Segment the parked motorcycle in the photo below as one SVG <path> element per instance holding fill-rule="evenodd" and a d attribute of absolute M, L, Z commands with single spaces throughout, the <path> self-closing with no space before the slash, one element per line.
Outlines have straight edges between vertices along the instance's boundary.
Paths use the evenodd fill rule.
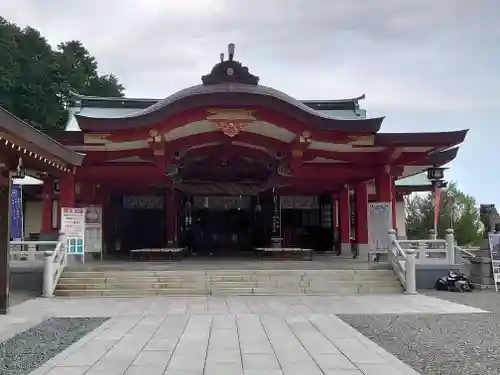
<path fill-rule="evenodd" d="M 452 271 L 449 271 L 447 276 L 440 277 L 436 282 L 435 289 L 439 291 L 464 292 L 472 292 L 473 287 L 468 278 L 464 274 Z"/>

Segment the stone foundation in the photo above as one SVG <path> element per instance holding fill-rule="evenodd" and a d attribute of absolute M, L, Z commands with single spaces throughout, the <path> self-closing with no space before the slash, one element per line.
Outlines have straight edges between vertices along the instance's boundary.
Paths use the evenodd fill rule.
<path fill-rule="evenodd" d="M 447 275 L 450 270 L 456 272 L 460 272 L 460 265 L 457 264 L 453 265 L 434 265 L 416 264 L 416 285 L 417 289 L 434 289 L 435 284 L 438 279 L 439 278 Z"/>

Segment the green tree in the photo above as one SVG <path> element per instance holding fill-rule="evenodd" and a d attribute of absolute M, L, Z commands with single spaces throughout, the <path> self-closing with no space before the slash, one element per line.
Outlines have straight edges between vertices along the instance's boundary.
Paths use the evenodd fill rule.
<path fill-rule="evenodd" d="M 455 183 L 451 182 L 447 188 L 441 190 L 440 201 L 440 213 L 438 219 L 438 238 L 444 238 L 446 229 L 453 228 L 455 232 L 455 238 L 459 244 L 476 244 L 480 242 L 481 238 L 482 225 L 480 219 L 479 208 L 475 198 L 460 191 Z M 428 237 L 428 231 L 433 228 L 434 218 L 434 193 L 428 193 L 423 195 L 418 193 L 406 198 L 406 213 L 407 235 L 409 239 L 423 239 Z"/>
<path fill-rule="evenodd" d="M 119 97 L 123 97 L 124 88 L 113 74 L 99 75 L 97 70 L 98 66 L 96 60 L 82 44 L 80 41 L 70 41 L 59 44 L 57 54 L 58 67 L 62 84 L 61 91 L 65 105 L 70 104 L 71 98 L 70 90 L 85 95 L 92 96 Z"/>
<path fill-rule="evenodd" d="M 46 40 L 35 30 L 28 27 L 22 30 L 15 25 L 0 18 L 0 51 L 2 51 L 0 61 L 0 105 L 24 120 L 33 124 L 38 127 L 50 128 L 65 120 L 64 111 L 61 107 L 61 103 L 57 96 L 57 89 L 52 85 L 57 76 L 57 63 L 52 50 Z"/>
<path fill-rule="evenodd" d="M 111 74 L 99 75 L 96 61 L 79 41 L 62 42 L 55 51 L 37 30 L 29 27 L 22 29 L 0 17 L 0 105 L 22 119 L 42 130 L 62 129 L 67 121 L 67 107 L 71 99 L 70 90 L 86 95 L 103 96 L 123 96 L 124 87 L 119 83 L 117 78 Z"/>

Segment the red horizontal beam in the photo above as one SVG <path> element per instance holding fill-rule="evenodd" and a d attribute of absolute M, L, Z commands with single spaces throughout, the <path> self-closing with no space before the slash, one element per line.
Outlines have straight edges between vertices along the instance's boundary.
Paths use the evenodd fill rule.
<path fill-rule="evenodd" d="M 97 183 L 117 185 L 122 185 L 139 183 L 144 185 L 159 184 L 171 184 L 171 178 L 164 175 L 162 169 L 155 165 L 151 164 L 132 164 L 130 165 L 102 166 L 96 166 L 86 169 L 80 169 L 77 173 L 77 177 L 79 181 L 93 181 Z M 376 170 L 372 168 L 345 166 L 340 166 L 328 164 L 320 164 L 312 166 L 304 166 L 294 172 L 293 177 L 282 177 L 282 179 L 292 184 L 303 184 L 306 186 L 317 183 L 326 188 L 351 182 L 354 180 L 373 178 L 376 174 Z"/>
<path fill-rule="evenodd" d="M 366 177 L 367 179 L 376 177 L 379 172 L 379 169 L 368 166 L 358 166 L 346 164 L 324 163 L 309 163 L 304 165 L 296 171 L 293 172 L 293 177 L 319 179 L 337 179 L 345 177 L 356 178 L 361 178 Z"/>
<path fill-rule="evenodd" d="M 309 164 L 305 165 L 294 171 L 294 177 L 324 179 L 337 179 L 344 176 L 349 177 L 375 177 L 378 171 L 376 168 L 328 163 L 314 163 L 313 165 Z M 101 175 L 110 178 L 133 175 L 138 176 L 154 176 L 161 174 L 161 170 L 155 165 L 147 163 L 137 163 L 133 164 L 122 164 L 106 166 L 96 166 L 92 168 L 78 170 L 78 175 Z"/>
<path fill-rule="evenodd" d="M 304 153 L 304 160 L 312 160 L 317 157 L 320 158 L 325 158 L 350 163 L 364 165 L 377 165 L 381 166 L 386 164 L 381 156 L 382 152 L 343 152 L 322 150 L 310 149 L 306 149 Z"/>
<path fill-rule="evenodd" d="M 175 151 L 182 151 L 189 147 L 218 142 L 222 144 L 196 148 L 188 152 L 183 159 L 189 159 L 193 157 L 217 155 L 228 158 L 243 155 L 266 161 L 272 161 L 276 158 L 267 152 L 254 148 L 231 144 L 227 144 L 233 140 L 260 146 L 272 151 L 282 151 L 287 158 L 291 154 L 292 145 L 287 143 L 250 133 L 242 134 L 230 140 L 217 132 L 213 132 L 200 135 L 187 137 L 191 142 L 186 144 L 185 139 L 172 142 L 166 144 L 168 155 L 164 162 L 169 163 Z M 306 149 L 302 160 L 306 161 L 321 157 L 362 166 L 380 166 L 388 164 L 399 165 L 429 165 L 427 153 L 401 153 L 395 148 L 382 152 L 340 152 Z M 88 152 L 84 160 L 84 166 L 89 166 L 120 158 L 135 157 L 145 160 L 154 160 L 153 151 L 148 148 L 143 149 L 137 149 L 114 151 L 94 151 Z"/>

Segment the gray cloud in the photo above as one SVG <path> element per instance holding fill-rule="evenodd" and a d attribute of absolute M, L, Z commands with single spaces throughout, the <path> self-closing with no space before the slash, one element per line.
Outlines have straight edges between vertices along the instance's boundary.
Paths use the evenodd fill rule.
<path fill-rule="evenodd" d="M 453 169 L 454 177 L 460 178 L 460 183 L 483 200 L 500 200 L 493 190 L 478 189 L 463 176 L 479 174 L 474 166 L 479 148 L 486 160 L 494 160 L 500 157 L 490 133 L 499 126 L 493 118 L 500 107 L 500 25 L 500 2 L 493 0 L 470 1 L 466 0 L 356 0 L 184 0 L 180 2 L 157 0 L 60 1 L 56 0 L 3 0 L 0 4 L 0 14 L 13 22 L 38 28 L 53 45 L 68 39 L 80 39 L 97 59 L 102 72 L 114 72 L 132 96 L 164 97 L 180 89 L 200 82 L 200 76 L 210 70 L 229 42 L 236 42 L 236 57 L 262 78 L 261 83 L 278 88 L 299 99 L 331 99 L 367 93 L 366 105 L 370 114 L 387 115 L 385 131 L 445 130 L 471 127 L 471 133 Z"/>

